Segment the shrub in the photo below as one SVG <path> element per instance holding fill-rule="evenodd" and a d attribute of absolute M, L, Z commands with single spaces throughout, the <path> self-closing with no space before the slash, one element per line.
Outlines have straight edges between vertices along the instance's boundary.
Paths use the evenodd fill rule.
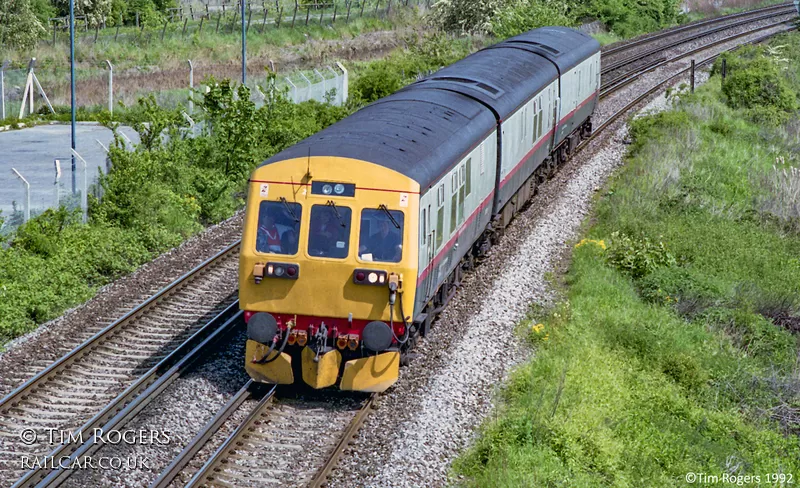
<path fill-rule="evenodd" d="M 493 34 L 501 38 L 506 38 L 514 36 L 535 28 L 550 25 L 560 25 L 569 26 L 575 24 L 575 20 L 570 14 L 571 7 L 570 2 L 561 0 L 534 1 L 530 0 L 515 0 L 501 7 L 495 14 L 491 21 L 491 30 Z"/>
<path fill-rule="evenodd" d="M 607 258 L 610 264 L 635 278 L 641 278 L 663 266 L 672 266 L 676 264 L 676 259 L 665 247 L 664 243 L 660 241 L 654 243 L 647 236 L 633 237 L 615 231 L 611 237 L 611 244 L 607 252 Z"/>
<path fill-rule="evenodd" d="M 358 98 L 364 102 L 369 103 L 391 94 L 400 89 L 403 85 L 403 81 L 397 70 L 388 62 L 379 61 L 373 64 L 354 81 L 352 88 L 353 94 Z"/>
<path fill-rule="evenodd" d="M 777 62 L 762 50 L 749 50 L 741 56 L 729 63 L 728 75 L 722 83 L 722 91 L 726 97 L 727 104 L 736 109 L 742 108 L 751 110 L 751 115 L 761 121 L 773 124 L 780 123 L 786 119 L 788 113 L 797 110 L 797 94 L 781 71 Z"/>

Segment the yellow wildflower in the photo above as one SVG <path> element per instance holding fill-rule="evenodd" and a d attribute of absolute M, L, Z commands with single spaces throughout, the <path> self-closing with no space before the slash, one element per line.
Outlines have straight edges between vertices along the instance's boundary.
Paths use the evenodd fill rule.
<path fill-rule="evenodd" d="M 585 239 L 582 239 L 579 243 L 575 245 L 575 249 L 576 248 L 580 247 L 586 244 L 593 244 L 599 247 L 604 250 L 608 247 L 606 245 L 604 241 L 604 240 Z"/>
<path fill-rule="evenodd" d="M 544 326 L 542 323 L 537 323 L 536 325 L 532 326 L 532 330 L 536 333 L 540 333 L 543 330 Z"/>

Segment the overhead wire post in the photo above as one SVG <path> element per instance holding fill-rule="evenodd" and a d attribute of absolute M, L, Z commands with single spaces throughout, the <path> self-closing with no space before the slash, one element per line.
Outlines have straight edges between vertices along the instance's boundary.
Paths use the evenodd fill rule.
<path fill-rule="evenodd" d="M 76 146 L 76 99 L 75 76 L 75 40 L 74 35 L 75 27 L 74 0 L 69 0 L 69 18 L 70 40 L 70 75 L 71 109 L 71 149 L 73 154 L 71 163 L 72 175 L 72 191 L 74 195 L 76 191 L 76 162 L 75 158 Z"/>

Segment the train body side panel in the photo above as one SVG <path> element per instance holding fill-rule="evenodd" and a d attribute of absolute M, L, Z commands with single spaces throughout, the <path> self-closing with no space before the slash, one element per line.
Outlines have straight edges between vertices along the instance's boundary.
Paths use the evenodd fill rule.
<path fill-rule="evenodd" d="M 417 297 L 415 305 L 415 316 L 420 313 L 431 296 L 446 279 L 473 244 L 485 230 L 491 219 L 491 210 L 496 179 L 497 137 L 494 129 L 451 169 L 420 197 L 419 238 Z"/>

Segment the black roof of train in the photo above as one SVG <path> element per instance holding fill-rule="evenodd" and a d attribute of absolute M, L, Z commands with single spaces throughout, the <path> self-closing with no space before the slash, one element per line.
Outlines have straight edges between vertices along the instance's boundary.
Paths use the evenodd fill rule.
<path fill-rule="evenodd" d="M 525 101 L 564 72 L 599 50 L 599 44 L 590 36 L 568 28 L 548 27 L 534 30 L 479 51 L 431 75 L 365 107 L 355 113 L 268 159 L 261 166 L 288 159 L 312 156 L 332 156 L 364 160 L 395 170 L 417 181 L 423 191 L 431 185 L 456 161 L 467 152 L 501 121 L 511 114 Z"/>

